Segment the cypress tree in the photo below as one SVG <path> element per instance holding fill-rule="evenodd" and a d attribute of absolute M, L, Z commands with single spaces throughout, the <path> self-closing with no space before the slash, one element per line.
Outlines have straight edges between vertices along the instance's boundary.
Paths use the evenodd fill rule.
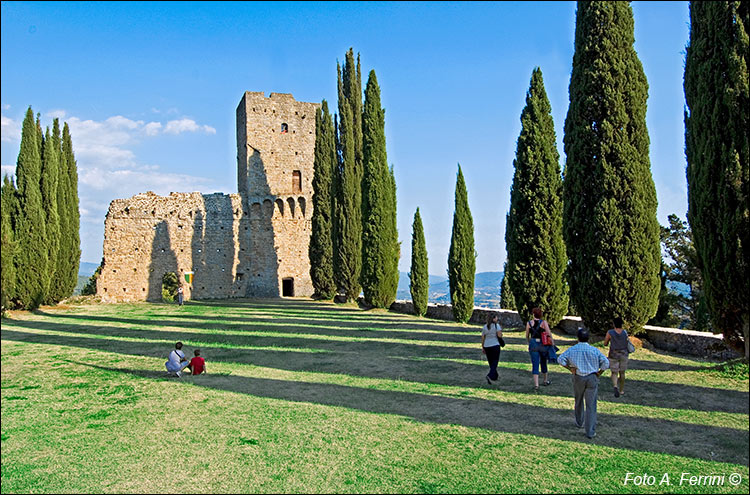
<path fill-rule="evenodd" d="M 562 235 L 562 181 L 551 107 L 545 91 L 541 69 L 537 67 L 533 71 L 524 109 L 521 114 L 521 132 L 517 142 L 516 157 L 514 161 L 515 172 L 510 195 L 510 207 L 506 222 L 506 240 L 507 258 L 505 273 L 519 314 L 525 322 L 531 318 L 530 309 L 536 306 L 542 307 L 551 326 L 556 325 L 565 315 L 568 305 L 568 297 L 565 273 L 567 258 Z"/>
<path fill-rule="evenodd" d="M 61 233 L 60 228 L 60 218 L 58 212 L 58 178 L 60 170 L 60 157 L 59 148 L 53 139 L 48 126 L 44 139 L 42 159 L 41 182 L 40 182 L 43 210 L 46 216 L 46 242 L 48 265 L 46 274 L 47 284 L 44 301 L 47 304 L 52 304 L 61 300 L 55 297 L 60 291 L 56 289 L 56 272 L 59 266 L 59 254 Z"/>
<path fill-rule="evenodd" d="M 12 212 L 16 211 L 15 202 L 17 193 L 14 185 L 8 175 L 6 174 L 3 179 L 2 189 L 0 195 L 0 213 L 1 219 L 0 238 L 0 311 L 4 314 L 5 310 L 11 307 L 11 301 L 14 296 L 16 274 L 15 273 L 14 258 L 17 247 L 13 230 Z"/>
<path fill-rule="evenodd" d="M 750 220 L 748 118 L 750 103 L 748 88 L 748 32 L 750 21 L 748 2 L 717 1 L 713 2 L 690 2 L 690 36 L 686 54 L 684 85 L 687 108 L 685 114 L 685 146 L 687 162 L 688 202 L 688 218 L 703 280 L 703 292 L 714 327 L 722 331 L 726 341 L 732 347 L 743 351 L 747 360 L 749 353 L 750 302 L 747 295 L 750 291 L 750 274 L 748 268 L 750 237 Z"/>
<path fill-rule="evenodd" d="M 516 310 L 516 305 L 515 300 L 509 284 L 509 278 L 507 275 L 507 260 L 504 265 L 503 272 L 503 279 L 501 283 L 500 301 L 500 305 L 502 309 L 511 309 Z"/>
<path fill-rule="evenodd" d="M 72 140 L 68 124 L 64 122 L 61 148 L 61 174 L 66 173 L 66 182 L 65 187 L 67 191 L 65 195 L 66 213 L 66 228 L 64 248 L 61 255 L 66 272 L 60 271 L 61 280 L 68 285 L 64 287 L 63 297 L 71 296 L 77 284 L 81 252 L 80 245 L 80 221 L 77 165 L 73 151 Z"/>
<path fill-rule="evenodd" d="M 656 193 L 650 170 L 649 139 L 646 124 L 646 103 L 649 86 L 634 47 L 634 22 L 629 2 L 579 1 L 576 16 L 575 51 L 569 89 L 570 102 L 565 124 L 564 148 L 567 156 L 564 181 L 564 235 L 570 262 L 568 270 L 572 302 L 588 328 L 598 333 L 608 329 L 613 317 L 619 315 L 636 331 L 656 313 L 660 286 L 659 273 L 661 264 Z"/>
<path fill-rule="evenodd" d="M 15 258 L 16 282 L 15 296 L 21 308 L 33 309 L 39 306 L 45 298 L 48 282 L 48 250 L 46 246 L 46 230 L 40 185 L 41 179 L 41 162 L 38 126 L 34 122 L 33 112 L 29 106 L 23 123 L 20 148 L 16 169 L 18 197 L 15 214 L 15 234 L 18 246 Z"/>
<path fill-rule="evenodd" d="M 51 136 L 58 166 L 57 181 L 57 212 L 59 219 L 59 245 L 58 250 L 51 274 L 51 282 L 48 296 L 50 301 L 59 301 L 72 295 L 66 291 L 68 284 L 65 278 L 67 271 L 66 265 L 72 262 L 65 257 L 66 243 L 70 242 L 68 233 L 69 229 L 68 224 L 68 179 L 62 157 L 62 140 L 59 119 L 55 118 L 53 122 L 53 128 Z"/>
<path fill-rule="evenodd" d="M 414 216 L 412 229 L 411 258 L 411 270 L 409 274 L 410 282 L 410 290 L 415 314 L 419 316 L 424 316 L 427 310 L 429 295 L 429 283 L 428 260 L 426 245 L 421 217 L 419 211 L 418 207 Z"/>
<path fill-rule="evenodd" d="M 310 268 L 311 279 L 315 292 L 313 297 L 323 299 L 331 299 L 335 294 L 336 289 L 333 274 L 332 213 L 332 180 L 337 160 L 335 144 L 334 124 L 325 98 L 321 107 L 316 110 L 316 135 L 314 155 L 312 231 L 309 248 Z"/>
<path fill-rule="evenodd" d="M 363 120 L 363 145 L 364 171 L 362 185 L 362 213 L 363 219 L 362 242 L 362 260 L 361 283 L 366 304 L 374 307 L 387 308 L 395 301 L 398 279 L 398 258 L 397 247 L 398 241 L 395 226 L 395 203 L 393 199 L 392 175 L 387 163 L 384 122 L 384 110 L 381 106 L 379 88 L 375 71 L 371 70 L 366 87 Z"/>
<path fill-rule="evenodd" d="M 339 114 L 338 131 L 339 179 L 336 190 L 335 230 L 337 238 L 334 244 L 334 274 L 338 290 L 345 295 L 347 300 L 356 300 L 361 290 L 360 281 L 362 254 L 362 190 L 362 162 L 357 160 L 357 156 L 361 156 L 361 82 L 359 82 L 359 66 L 354 65 L 353 53 L 351 49 L 347 53 L 343 72 L 337 64 L 338 76 L 338 100 Z"/>
<path fill-rule="evenodd" d="M 451 241 L 448 260 L 448 275 L 453 315 L 457 322 L 466 323 L 472 317 L 474 302 L 475 256 L 473 219 L 469 208 L 467 191 L 463 175 L 459 164 L 455 193 L 455 205 Z"/>

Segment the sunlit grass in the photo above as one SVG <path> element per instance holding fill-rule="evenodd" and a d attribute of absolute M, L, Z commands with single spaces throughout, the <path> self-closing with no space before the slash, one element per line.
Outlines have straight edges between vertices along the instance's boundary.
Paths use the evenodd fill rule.
<path fill-rule="evenodd" d="M 300 300 L 192 302 L 184 306 L 160 304 L 91 305 L 16 314 L 2 324 L 2 492 L 387 492 L 391 493 L 556 492 L 599 492 L 727 493 L 748 490 L 748 380 L 736 366 L 716 372 L 714 362 L 641 350 L 634 354 L 624 398 L 613 399 L 608 373 L 601 378 L 597 438 L 590 442 L 572 423 L 573 398 L 569 372 L 550 364 L 552 385 L 534 394 L 523 334 L 508 332 L 501 357 L 499 385 L 489 387 L 484 380 L 487 369 L 479 348 L 478 327 Z M 209 375 L 168 379 L 163 362 L 177 339 L 184 342 L 188 355 L 198 346 L 207 362 Z M 682 471 L 699 475 L 741 473 L 741 486 L 678 486 Z M 670 486 L 624 486 L 625 472 L 670 473 Z M 573 340 L 558 335 L 563 349 Z"/>

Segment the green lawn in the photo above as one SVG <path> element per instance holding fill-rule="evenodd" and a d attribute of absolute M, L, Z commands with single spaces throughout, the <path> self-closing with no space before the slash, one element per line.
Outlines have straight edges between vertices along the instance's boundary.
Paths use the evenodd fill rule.
<path fill-rule="evenodd" d="M 2 492 L 312 492 L 467 493 L 530 492 L 719 493 L 748 492 L 749 432 L 747 367 L 738 377 L 715 369 L 716 363 L 641 349 L 632 356 L 624 397 L 613 398 L 608 371 L 600 382 L 598 437 L 590 441 L 573 424 L 571 375 L 558 365 L 551 365 L 551 386 L 532 391 L 529 359 L 522 333 L 506 333 L 507 345 L 501 353 L 499 386 L 490 386 L 483 380 L 488 368 L 479 348 L 479 327 L 303 300 L 237 300 L 187 303 L 184 307 L 162 304 L 81 305 L 14 314 L 2 322 Z M 163 364 L 177 339 L 184 342 L 187 355 L 200 346 L 209 374 L 200 377 L 168 378 Z M 654 485 L 625 484 L 627 473 L 654 475 Z M 693 486 L 682 475 L 715 476 Z M 574 341 L 560 335 L 557 342 L 564 349 Z M 742 476 L 739 487 L 729 483 L 733 472 Z"/>

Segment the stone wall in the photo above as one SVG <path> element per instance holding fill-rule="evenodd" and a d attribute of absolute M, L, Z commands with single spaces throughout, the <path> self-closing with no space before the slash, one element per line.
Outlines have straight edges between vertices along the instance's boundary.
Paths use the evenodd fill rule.
<path fill-rule="evenodd" d="M 226 298 L 255 296 L 276 297 L 281 295 L 312 296 L 308 250 L 311 227 L 316 104 L 295 101 L 292 95 L 272 93 L 267 99 L 262 93 L 246 92 L 237 107 L 238 194 L 171 193 L 167 198 L 150 192 L 112 201 L 106 217 L 103 259 L 104 266 L 97 284 L 97 294 L 106 302 L 145 300 L 161 300 L 162 276 L 167 272 L 175 272 L 182 282 L 186 272 L 194 272 L 193 284 L 184 284 L 185 299 Z"/>
<path fill-rule="evenodd" d="M 671 352 L 723 360 L 741 357 L 741 354 L 729 349 L 724 342 L 723 336 L 709 333 L 659 327 L 646 325 L 645 330 L 645 337 L 655 348 Z M 502 327 L 509 329 L 520 329 L 524 324 L 516 311 L 500 310 L 475 307 L 469 323 L 480 325 L 486 324 L 488 314 L 497 314 Z M 451 305 L 428 304 L 426 317 L 450 321 L 454 320 Z M 583 326 L 581 317 L 567 316 L 558 324 L 557 328 L 570 335 L 576 335 L 577 329 Z M 398 313 L 414 314 L 412 301 L 396 301 L 391 305 L 390 310 Z"/>

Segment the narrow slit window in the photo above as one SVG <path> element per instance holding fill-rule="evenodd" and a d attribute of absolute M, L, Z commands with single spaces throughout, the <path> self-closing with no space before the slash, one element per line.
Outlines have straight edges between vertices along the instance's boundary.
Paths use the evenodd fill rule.
<path fill-rule="evenodd" d="M 294 170 L 292 176 L 292 193 L 301 193 L 302 191 L 301 176 L 301 172 L 297 170 Z"/>

